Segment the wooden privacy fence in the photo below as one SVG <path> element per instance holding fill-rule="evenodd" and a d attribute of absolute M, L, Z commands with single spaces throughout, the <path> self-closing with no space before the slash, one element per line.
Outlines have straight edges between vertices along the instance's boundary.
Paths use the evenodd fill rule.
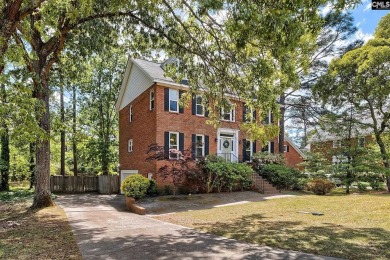
<path fill-rule="evenodd" d="M 79 193 L 94 192 L 98 192 L 102 194 L 106 194 L 119 193 L 120 186 L 119 179 L 119 175 L 112 175 L 90 176 L 63 176 L 51 176 L 50 182 L 51 188 L 51 192 L 56 193 Z"/>

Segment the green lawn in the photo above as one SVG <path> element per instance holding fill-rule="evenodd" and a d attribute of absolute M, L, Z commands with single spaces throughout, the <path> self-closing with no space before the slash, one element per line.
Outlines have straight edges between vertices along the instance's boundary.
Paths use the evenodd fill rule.
<path fill-rule="evenodd" d="M 290 249 L 322 255 L 353 259 L 390 259 L 390 195 L 386 194 L 369 195 L 355 194 L 347 196 L 328 196 L 302 195 L 294 197 L 275 199 L 232 206 L 185 212 L 159 216 L 157 218 L 170 222 L 190 227 L 218 235 L 277 248 Z M 323 216 L 299 213 L 299 211 L 314 212 L 323 212 Z"/>

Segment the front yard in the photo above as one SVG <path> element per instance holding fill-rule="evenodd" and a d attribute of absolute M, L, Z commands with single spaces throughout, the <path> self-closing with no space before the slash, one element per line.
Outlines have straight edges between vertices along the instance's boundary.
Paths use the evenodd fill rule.
<path fill-rule="evenodd" d="M 59 207 L 52 207 L 37 211 L 32 211 L 28 209 L 32 202 L 32 192 L 24 189 L 19 189 L 12 192 L 0 192 L 0 259 L 81 259 L 81 255 L 79 251 L 66 217 L 65 212 Z"/>
<path fill-rule="evenodd" d="M 353 259 L 390 259 L 390 194 L 355 194 L 347 196 L 322 196 L 299 194 L 294 197 L 281 198 L 223 207 L 219 207 L 181 212 L 173 214 L 165 214 L 153 217 L 162 220 L 230 238 L 273 247 L 300 251 L 322 255 Z M 303 212 L 320 212 L 325 214 L 321 216 L 302 213 Z"/>

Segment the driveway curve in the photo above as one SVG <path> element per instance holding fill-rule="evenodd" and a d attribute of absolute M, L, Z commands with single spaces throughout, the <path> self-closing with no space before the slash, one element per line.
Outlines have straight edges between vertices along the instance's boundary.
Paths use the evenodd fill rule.
<path fill-rule="evenodd" d="M 81 252 L 83 259 L 179 259 L 308 259 L 336 259 L 328 257 L 319 256 L 298 252 L 278 249 L 246 243 L 197 231 L 192 229 L 154 219 L 147 216 L 140 216 L 126 211 L 123 195 L 107 195 L 83 194 L 81 195 L 60 195 L 55 202 L 64 209 L 66 213 Z"/>

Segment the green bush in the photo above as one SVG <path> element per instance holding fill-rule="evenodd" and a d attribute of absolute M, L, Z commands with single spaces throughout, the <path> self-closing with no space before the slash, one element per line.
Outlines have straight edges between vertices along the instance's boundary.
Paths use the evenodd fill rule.
<path fill-rule="evenodd" d="M 368 184 L 363 182 L 359 182 L 358 181 L 357 186 L 360 191 L 367 191 L 368 185 Z"/>
<path fill-rule="evenodd" d="M 242 190 L 250 187 L 252 181 L 251 176 L 253 172 L 252 168 L 245 164 L 229 162 L 223 161 L 218 159 L 217 161 L 214 160 L 206 161 L 203 167 L 200 178 L 201 178 L 206 186 L 205 188 L 208 193 L 215 189 L 218 193 L 224 190 L 231 191 L 237 186 Z"/>
<path fill-rule="evenodd" d="M 330 192 L 335 186 L 336 185 L 332 182 L 326 179 L 312 179 L 314 180 L 310 180 L 307 184 L 307 190 L 311 191 L 318 195 L 324 195 Z"/>
<path fill-rule="evenodd" d="M 135 174 L 127 177 L 123 182 L 121 186 L 121 189 L 127 197 L 132 197 L 135 199 L 139 199 L 144 198 L 146 194 L 150 184 L 150 182 L 148 178 L 146 178 L 139 174 Z"/>
<path fill-rule="evenodd" d="M 275 164 L 269 164 L 264 166 L 258 170 L 260 175 L 266 179 L 273 185 L 280 189 L 303 190 L 306 182 L 307 176 L 298 170 L 287 166 Z"/>

